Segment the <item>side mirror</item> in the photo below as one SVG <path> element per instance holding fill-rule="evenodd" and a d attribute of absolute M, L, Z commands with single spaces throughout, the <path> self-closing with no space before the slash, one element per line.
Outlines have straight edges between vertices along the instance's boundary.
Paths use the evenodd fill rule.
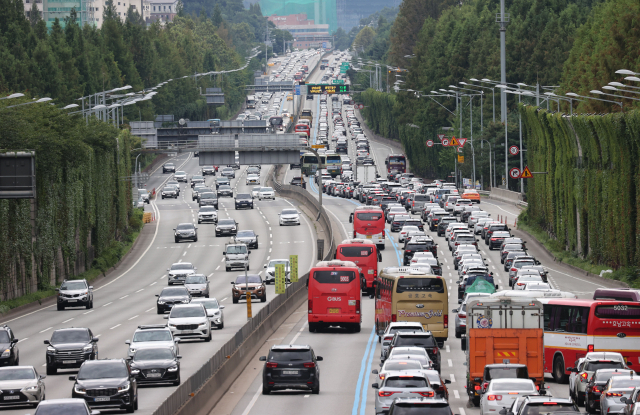
<path fill-rule="evenodd" d="M 379 374 L 378 370 L 373 369 L 371 373 L 374 374 Z"/>
<path fill-rule="evenodd" d="M 451 384 L 451 380 L 449 379 L 445 379 L 444 382 L 446 384 Z"/>
<path fill-rule="evenodd" d="M 499 287 L 498 284 L 495 285 L 496 291 Z"/>
<path fill-rule="evenodd" d="M 131 343 L 131 341 L 130 340 L 126 340 L 125 343 L 126 344 L 130 345 Z"/>
<path fill-rule="evenodd" d="M 578 368 L 568 367 L 565 369 L 570 372 L 576 373 L 578 372 L 577 369 Z"/>
<path fill-rule="evenodd" d="M 630 400 L 625 397 L 621 397 L 623 398 L 620 398 L 620 402 L 622 403 L 629 404 L 633 402 L 631 401 L 630 403 Z"/>
<path fill-rule="evenodd" d="M 181 342 L 181 338 L 177 337 L 179 338 L 174 338 L 174 342 L 176 343 L 180 343 Z"/>
<path fill-rule="evenodd" d="M 249 249 L 248 254 L 251 254 L 251 250 L 250 251 Z"/>
<path fill-rule="evenodd" d="M 626 365 L 628 366 L 632 366 L 633 365 L 632 362 L 627 362 Z"/>
<path fill-rule="evenodd" d="M 372 386 L 372 388 L 377 389 L 379 389 L 379 385 L 378 383 L 374 383 L 370 386 Z"/>
<path fill-rule="evenodd" d="M 96 410 L 91 410 L 91 411 L 90 415 L 100 415 L 101 413 L 100 411 Z"/>
<path fill-rule="evenodd" d="M 323 361 L 323 357 L 321 356 L 316 356 L 316 360 L 319 361 Z"/>
<path fill-rule="evenodd" d="M 162 318 L 167 319 L 170 317 L 167 315 L 166 315 Z"/>
<path fill-rule="evenodd" d="M 170 271 L 169 267 L 167 270 L 168 271 Z"/>
<path fill-rule="evenodd" d="M 154 295 L 157 297 L 160 297 L 160 295 L 158 294 Z"/>
<path fill-rule="evenodd" d="M 73 376 L 69 376 L 69 380 L 74 381 L 76 380 L 76 376 L 74 374 Z"/>
<path fill-rule="evenodd" d="M 226 251 L 223 251 L 223 255 L 226 255 Z"/>
<path fill-rule="evenodd" d="M 89 289 L 92 290 L 93 290 L 93 286 L 89 286 Z"/>
<path fill-rule="evenodd" d="M 259 361 L 266 361 L 266 356 L 260 356 L 259 359 Z"/>
<path fill-rule="evenodd" d="M 44 375 L 41 375 L 43 374 L 39 375 L 39 379 L 44 379 L 48 376 Z"/>
<path fill-rule="evenodd" d="M 59 290 L 59 288 L 57 288 L 54 290 L 58 292 Z"/>
<path fill-rule="evenodd" d="M 50 341 L 49 340 L 45 340 L 42 342 L 46 345 L 49 345 L 50 343 Z"/>
<path fill-rule="evenodd" d="M 177 355 L 176 357 L 177 359 L 181 359 L 183 357 L 181 355 Z"/>
<path fill-rule="evenodd" d="M 455 308 L 457 309 L 453 309 L 452 312 L 454 313 L 458 313 L 459 311 L 459 309 Z"/>

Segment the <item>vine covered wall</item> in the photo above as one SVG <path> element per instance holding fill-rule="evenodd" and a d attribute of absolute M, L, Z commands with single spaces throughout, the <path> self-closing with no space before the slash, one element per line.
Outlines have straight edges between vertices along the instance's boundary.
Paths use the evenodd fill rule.
<path fill-rule="evenodd" d="M 565 114 L 551 113 L 531 106 L 521 106 L 520 110 L 523 117 L 524 136 L 527 141 L 527 164 L 532 171 L 549 173 L 536 175 L 528 181 L 527 196 L 527 221 L 543 228 L 566 249 L 599 264 L 604 264 L 616 268 L 640 265 L 640 227 L 638 211 L 640 204 L 640 193 L 636 190 L 640 182 L 640 111 L 600 115 L 575 115 L 571 117 Z"/>
<path fill-rule="evenodd" d="M 0 247 L 0 299 L 6 300 L 54 286 L 64 279 L 81 273 L 92 265 L 93 259 L 108 249 L 111 244 L 126 237 L 132 212 L 130 184 L 126 179 L 131 173 L 131 145 L 134 138 L 125 130 L 121 131 L 106 123 L 95 121 L 86 122 L 80 117 L 70 116 L 54 107 L 46 105 L 30 105 L 16 108 L 0 108 L 0 147 L 3 151 L 36 150 L 36 200 L 0 199 L 0 236 L 4 242 Z"/>

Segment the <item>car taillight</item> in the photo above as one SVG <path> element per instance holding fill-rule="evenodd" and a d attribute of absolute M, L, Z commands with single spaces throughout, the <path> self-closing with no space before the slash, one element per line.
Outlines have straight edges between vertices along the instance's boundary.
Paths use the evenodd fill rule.
<path fill-rule="evenodd" d="M 317 365 L 313 362 L 307 362 L 309 363 L 305 363 L 302 365 L 306 368 L 315 368 L 316 366 Z"/>
<path fill-rule="evenodd" d="M 536 385 L 536 390 L 539 391 L 540 390 L 540 386 L 538 385 Z"/>
<path fill-rule="evenodd" d="M 313 304 L 313 300 L 308 300 L 308 313 L 311 314 L 312 314 Z"/>
<path fill-rule="evenodd" d="M 586 381 L 588 377 L 588 374 L 586 373 L 582 373 L 580 376 L 582 382 Z"/>
<path fill-rule="evenodd" d="M 424 397 L 434 397 L 435 395 L 433 391 L 429 391 L 427 392 L 412 392 L 420 395 Z"/>
<path fill-rule="evenodd" d="M 502 396 L 500 395 L 488 395 L 488 401 L 500 401 L 502 400 Z"/>
<path fill-rule="evenodd" d="M 353 237 L 356 238 L 356 232 L 354 229 L 353 233 Z"/>
<path fill-rule="evenodd" d="M 513 267 L 509 270 L 512 271 L 517 272 L 517 268 Z"/>
<path fill-rule="evenodd" d="M 491 241 L 495 241 L 498 239 L 496 238 L 491 238 Z"/>
<path fill-rule="evenodd" d="M 278 363 L 271 362 L 267 362 L 269 363 L 266 363 L 266 367 L 269 368 L 276 368 L 278 367 Z"/>
<path fill-rule="evenodd" d="M 475 385 L 474 388 L 476 391 L 481 389 L 482 388 L 478 385 Z"/>
<path fill-rule="evenodd" d="M 606 396 L 609 397 L 621 397 L 624 395 L 621 393 L 608 392 L 607 394 L 606 392 Z"/>
<path fill-rule="evenodd" d="M 432 351 L 433 351 L 434 354 L 437 354 L 439 350 L 438 347 L 434 347 Z"/>
<path fill-rule="evenodd" d="M 593 392 L 602 392 L 602 390 L 597 386 L 593 386 L 592 389 Z"/>
<path fill-rule="evenodd" d="M 392 314 L 391 319 L 392 322 L 397 322 L 397 316 L 396 314 Z"/>
<path fill-rule="evenodd" d="M 458 317 L 461 318 L 466 318 L 466 313 L 458 313 Z M 487 383 L 486 383 L 487 385 L 489 384 Z"/>
<path fill-rule="evenodd" d="M 521 286 L 526 285 L 523 283 L 519 283 L 516 285 Z"/>
<path fill-rule="evenodd" d="M 489 382 L 484 382 L 482 386 L 482 389 L 485 390 L 486 390 L 487 386 L 488 388 Z"/>
<path fill-rule="evenodd" d="M 444 327 L 444 328 L 448 328 L 448 314 L 445 314 L 444 317 L 443 321 Z"/>
<path fill-rule="evenodd" d="M 460 244 L 457 242 L 456 241 L 455 246 L 458 246 Z"/>
<path fill-rule="evenodd" d="M 360 300 L 356 300 L 356 313 L 358 313 L 359 315 L 360 311 Z"/>
<path fill-rule="evenodd" d="M 591 344 L 589 345 L 588 346 L 588 352 L 593 352 L 594 350 L 594 346 L 595 345 Z"/>
<path fill-rule="evenodd" d="M 381 397 L 387 397 L 392 395 L 396 393 L 400 393 L 401 392 L 388 391 L 390 392 L 383 391 L 379 391 L 378 394 Z"/>

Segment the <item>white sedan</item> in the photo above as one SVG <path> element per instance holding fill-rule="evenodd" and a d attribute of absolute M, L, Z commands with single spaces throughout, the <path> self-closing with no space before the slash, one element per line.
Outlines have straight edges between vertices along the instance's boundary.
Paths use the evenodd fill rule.
<path fill-rule="evenodd" d="M 262 187 L 258 193 L 258 198 L 259 200 L 268 199 L 275 200 L 275 193 L 272 187 Z"/>
<path fill-rule="evenodd" d="M 480 409 L 481 415 L 498 415 L 503 408 L 509 408 L 512 404 L 514 400 L 523 395 L 539 395 L 534 383 L 531 379 L 508 378 L 500 378 L 491 380 L 485 391 L 482 395 L 480 403 Z"/>
<path fill-rule="evenodd" d="M 255 184 L 260 184 L 260 179 L 259 175 L 253 174 L 248 174 L 246 180 L 246 185 Z"/>
<path fill-rule="evenodd" d="M 254 198 L 258 197 L 259 192 L 262 187 L 260 186 L 255 186 L 257 187 L 253 187 L 251 193 L 252 198 Z"/>
<path fill-rule="evenodd" d="M 404 242 L 406 237 L 407 236 L 409 232 L 417 231 L 421 230 L 417 227 L 419 226 L 409 225 L 405 225 L 400 232 L 399 238 L 399 242 Z"/>
<path fill-rule="evenodd" d="M 299 212 L 295 209 L 283 209 L 281 213 L 279 213 L 279 226 L 290 225 L 300 225 L 300 217 Z"/>

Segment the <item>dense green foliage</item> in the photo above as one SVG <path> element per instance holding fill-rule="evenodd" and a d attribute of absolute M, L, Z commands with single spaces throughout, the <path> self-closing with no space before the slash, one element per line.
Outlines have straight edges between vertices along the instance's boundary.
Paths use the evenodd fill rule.
<path fill-rule="evenodd" d="M 182 13 L 163 27 L 156 23 L 147 28 L 132 10 L 124 23 L 118 17 L 105 12 L 102 28 L 81 27 L 76 23 L 75 14 L 62 25 L 57 20 L 48 33 L 43 19 L 28 20 L 24 17 L 22 0 L 0 0 L 0 93 L 29 91 L 32 95 L 49 96 L 61 105 L 76 102 L 77 98 L 129 84 L 136 91 L 152 87 L 164 81 L 205 71 L 240 68 L 245 62 L 234 50 L 234 42 L 246 49 L 255 42 L 253 32 L 247 29 L 246 24 L 228 30 L 223 19 L 217 27 L 206 17 L 191 18 Z M 192 119 L 202 119 L 215 114 L 207 114 L 207 106 L 197 87 L 222 86 L 225 92 L 227 112 L 231 108 L 236 108 L 245 100 L 243 88 L 252 75 L 252 69 L 231 74 L 219 79 L 199 78 L 196 85 L 193 79 L 176 80 L 159 89 L 153 100 L 125 107 L 125 121 L 142 119 L 151 120 L 155 114 L 171 114 Z"/>
<path fill-rule="evenodd" d="M 10 108 L 4 100 L 0 110 L 0 147 L 6 149 L 30 149 L 36 152 L 36 200 L 0 200 L 0 234 L 5 243 L 0 245 L 0 292 L 5 299 L 33 292 L 34 288 L 45 289 L 91 265 L 94 256 L 104 262 L 112 262 L 99 256 L 108 251 L 115 242 L 126 240 L 130 231 L 140 229 L 139 221 L 133 220 L 130 182 L 125 179 L 131 170 L 131 152 L 132 138 L 126 130 L 119 131 L 109 124 L 96 121 L 85 122 L 81 117 L 70 116 L 50 105 L 32 105 Z M 30 217 L 32 202 L 35 210 L 33 227 Z"/>

